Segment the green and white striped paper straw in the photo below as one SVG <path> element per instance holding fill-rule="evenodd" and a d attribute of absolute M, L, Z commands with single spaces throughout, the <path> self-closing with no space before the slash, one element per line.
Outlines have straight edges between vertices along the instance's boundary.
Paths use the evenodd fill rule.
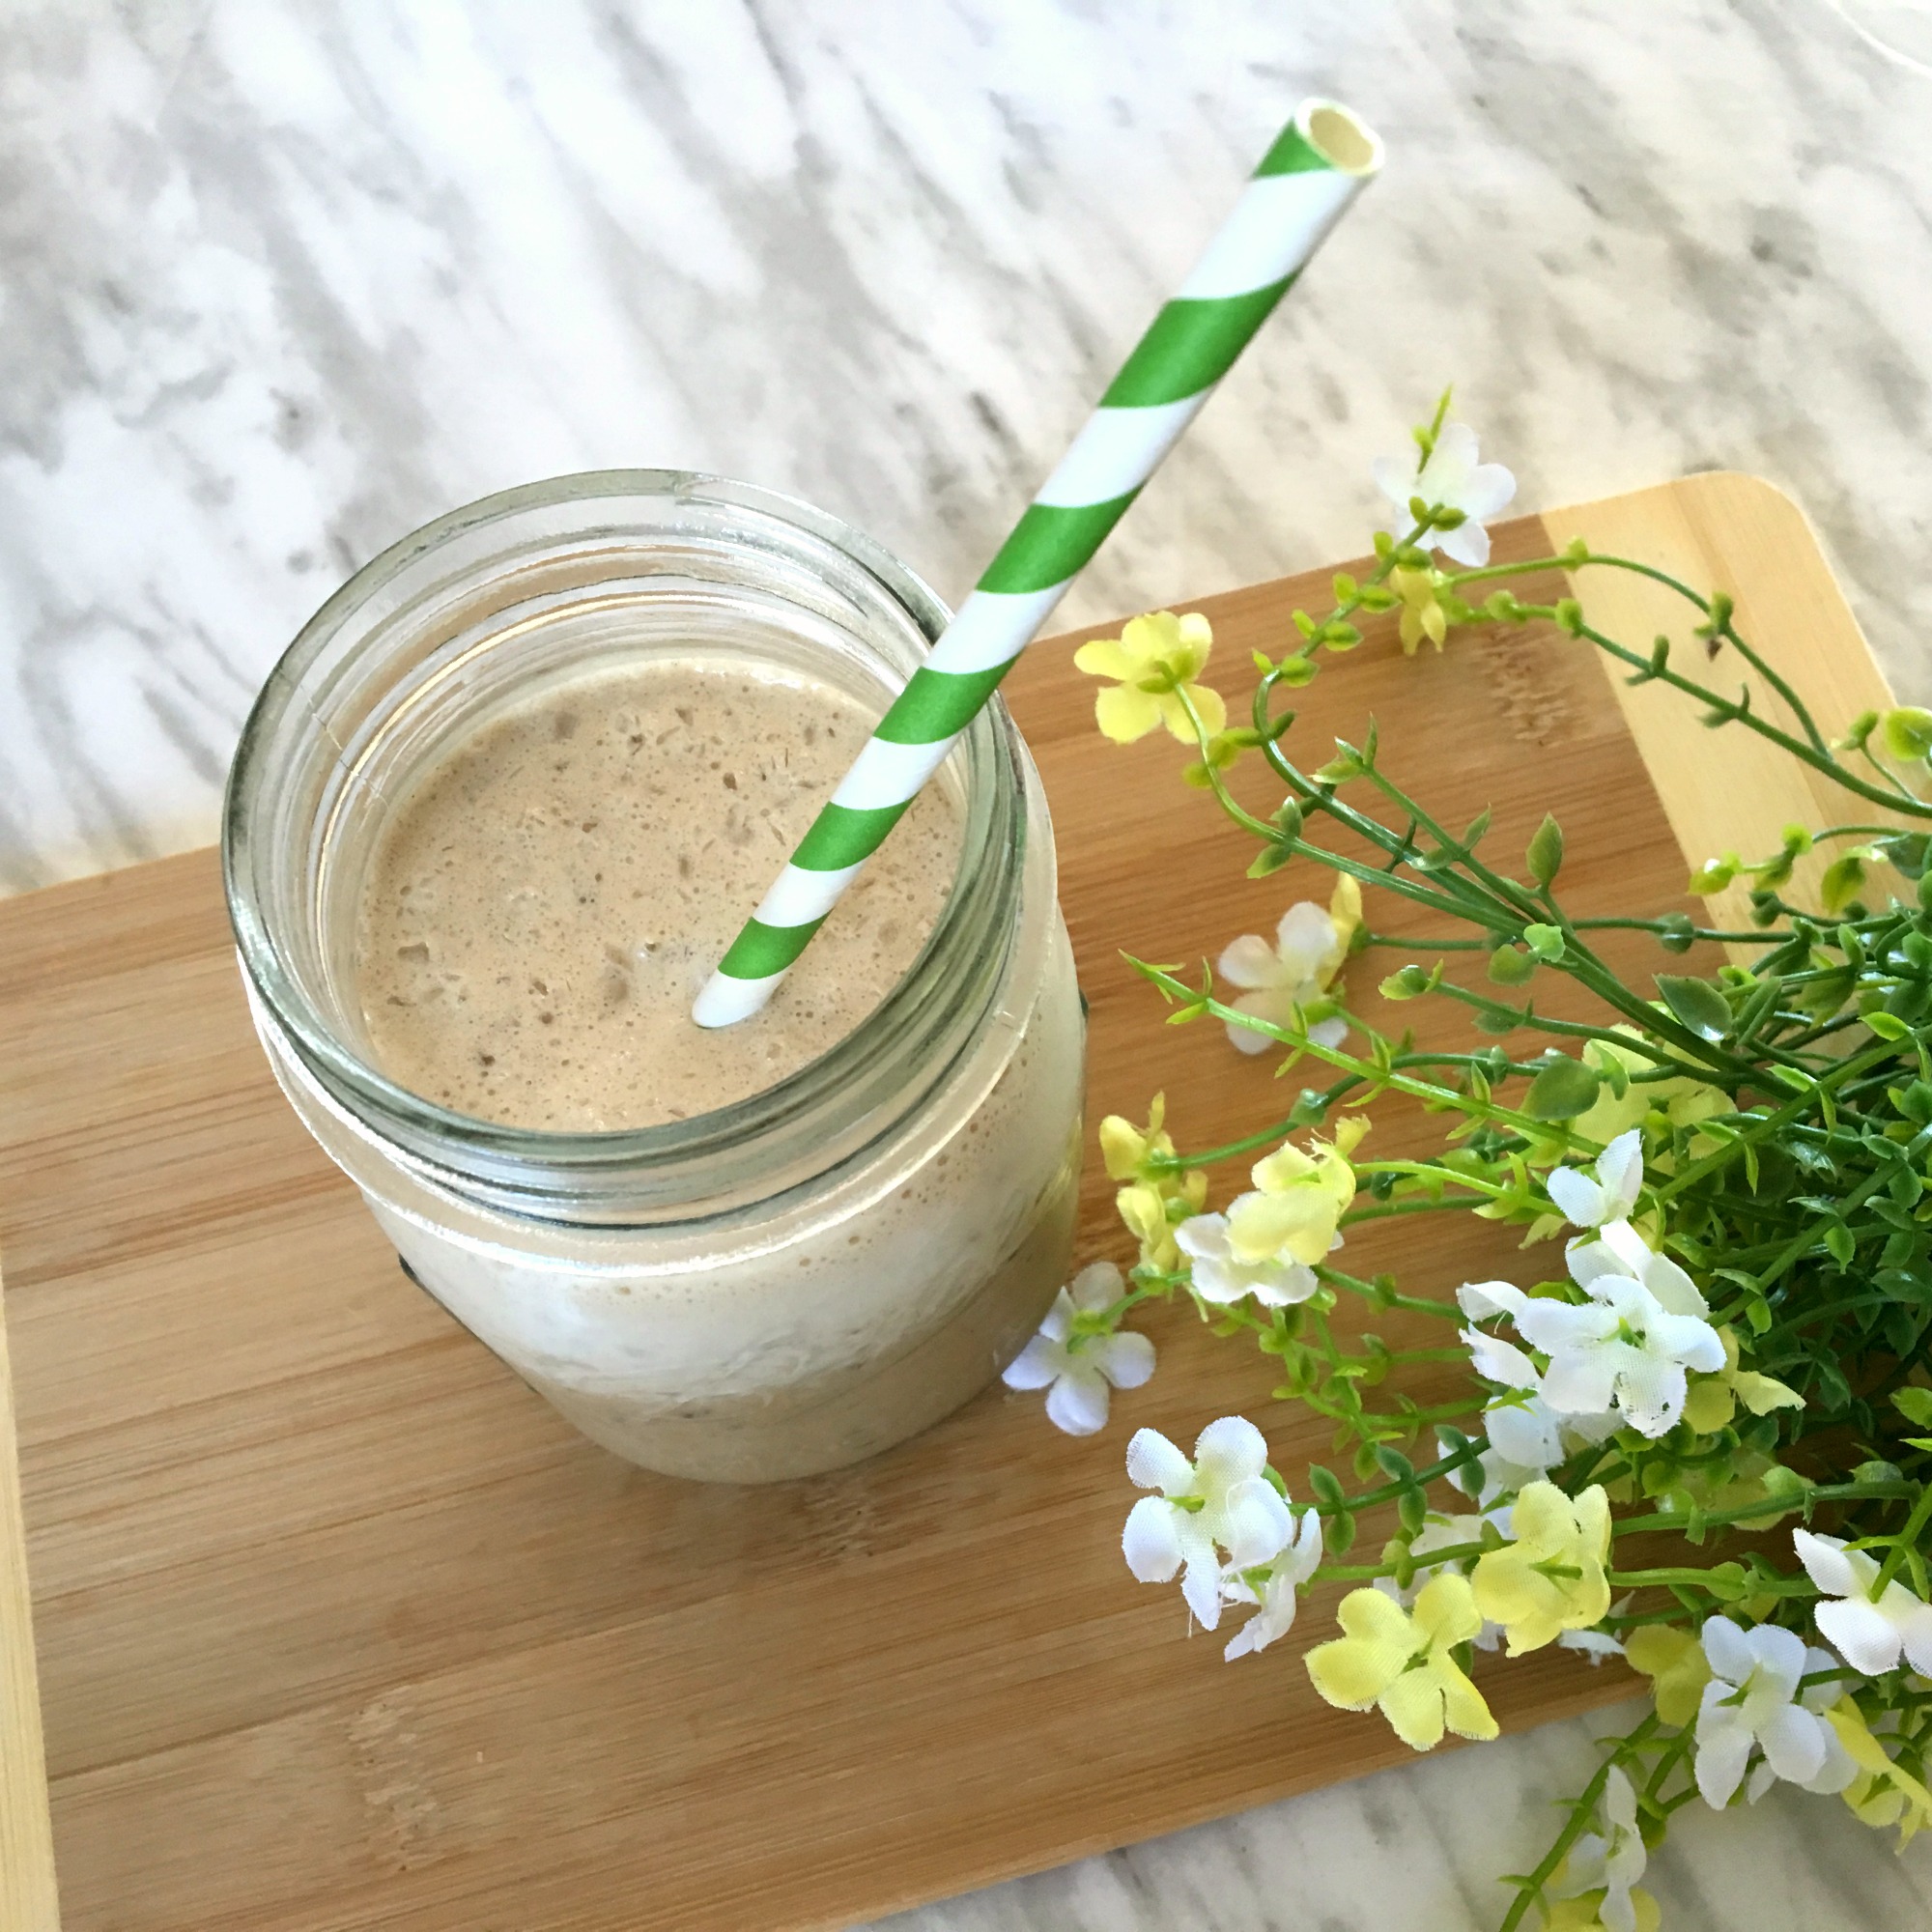
<path fill-rule="evenodd" d="M 1350 112 L 1329 101 L 1307 100 L 1271 147 L 1229 217 L 1174 298 L 1163 307 L 1054 471 L 951 623 L 892 706 L 697 999 L 693 1017 L 704 1028 L 725 1027 L 761 1009 L 840 895 L 941 762 L 1339 218 L 1381 164 L 1381 143 Z"/>

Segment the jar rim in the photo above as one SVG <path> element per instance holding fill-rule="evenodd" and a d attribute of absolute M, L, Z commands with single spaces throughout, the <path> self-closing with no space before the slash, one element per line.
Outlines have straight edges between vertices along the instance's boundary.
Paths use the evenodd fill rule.
<path fill-rule="evenodd" d="M 502 559 L 520 523 L 582 505 L 587 518 L 658 504 L 696 518 L 717 513 L 720 554 L 743 531 L 850 566 L 867 595 L 883 595 L 929 649 L 951 616 L 924 581 L 869 537 L 798 498 L 715 475 L 667 469 L 611 469 L 570 473 L 497 493 L 451 511 L 400 539 L 352 575 L 302 627 L 270 673 L 245 722 L 229 776 L 221 826 L 224 883 L 242 970 L 257 1002 L 323 1090 L 364 1127 L 457 1190 L 515 1213 L 606 1220 L 585 1194 L 636 1203 L 639 1188 L 661 1206 L 714 1197 L 720 1158 L 763 1154 L 767 1179 L 781 1181 L 797 1165 L 777 1143 L 805 1141 L 835 1163 L 848 1159 L 894 1126 L 963 1051 L 999 997 L 1015 930 L 1026 847 L 1028 759 L 1004 703 L 996 696 L 961 737 L 967 803 L 961 851 L 952 885 L 923 949 L 877 1005 L 845 1037 L 774 1085 L 709 1112 L 641 1127 L 565 1132 L 512 1126 L 454 1111 L 398 1085 L 341 1037 L 295 960 L 273 868 L 289 860 L 274 813 L 296 738 L 319 721 L 310 686 L 325 668 L 377 648 L 384 624 L 406 623 L 409 600 Z M 358 638 L 354 627 L 387 600 L 396 611 Z M 453 579 L 435 575 L 460 548 L 472 554 Z"/>

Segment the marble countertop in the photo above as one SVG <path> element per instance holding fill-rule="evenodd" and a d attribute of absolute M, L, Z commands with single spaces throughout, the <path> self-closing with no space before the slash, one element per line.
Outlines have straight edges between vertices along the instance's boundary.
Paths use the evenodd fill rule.
<path fill-rule="evenodd" d="M 1361 548 L 1374 498 L 1366 468 L 1448 380 L 1532 507 L 1609 494 L 1698 467 L 1760 471 L 1804 502 L 1901 696 L 1932 701 L 1932 576 L 1912 560 L 1931 532 L 1932 74 L 1873 41 L 1932 44 L 1922 0 L 1441 0 L 903 1 L 254 0 L 115 9 L 99 0 L 46 0 L 0 17 L 0 889 L 15 891 L 209 841 L 225 766 L 247 702 L 295 628 L 346 573 L 412 526 L 465 499 L 546 472 L 639 463 L 720 470 L 801 495 L 869 529 L 956 599 L 1297 97 L 1333 93 L 1385 131 L 1390 167 L 1065 607 L 1071 624 L 1304 567 Z M 1583 1724 L 1435 1760 L 894 1919 L 895 1932 L 1488 1926 L 1498 1914 L 1493 1873 L 1530 1861 L 1587 1750 Z M 1845 1925 L 1903 1932 L 1932 1912 L 1932 1853 L 1895 1859 L 1835 1802 L 1785 1793 L 1738 1817 L 1688 1816 L 1652 1871 L 1674 1926 L 1716 1932 Z"/>

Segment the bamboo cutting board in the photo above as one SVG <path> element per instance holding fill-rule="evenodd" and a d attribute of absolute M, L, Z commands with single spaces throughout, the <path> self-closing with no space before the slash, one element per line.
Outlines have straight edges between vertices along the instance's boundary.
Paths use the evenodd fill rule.
<path fill-rule="evenodd" d="M 1177 1591 L 1135 1585 L 1118 1556 L 1126 1435 L 1146 1422 L 1187 1441 L 1211 1416 L 1241 1407 L 1261 1419 L 1285 1470 L 1331 1456 L 1322 1430 L 1268 1404 L 1265 1367 L 1176 1310 L 1151 1319 L 1161 1369 L 1092 1440 L 1055 1435 L 1037 1398 L 994 1389 L 914 1444 L 853 1470 L 759 1492 L 690 1486 L 639 1473 L 582 1440 L 405 1278 L 355 1194 L 304 1137 L 271 1083 L 244 1016 L 211 852 L 44 891 L 0 906 L 0 1220 L 14 1430 L 0 1406 L 0 1923 L 13 1932 L 54 1927 L 54 1866 L 68 1932 L 309 1932 L 347 1927 L 457 1932 L 838 1925 L 1367 1771 L 1407 1755 L 1379 1720 L 1321 1706 L 1294 1653 L 1332 1629 L 1332 1598 L 1308 1605 L 1292 1640 L 1236 1669 L 1186 1628 Z M 1384 762 L 1453 824 L 1495 807 L 1494 851 L 1510 866 L 1547 806 L 1565 823 L 1575 910 L 1677 906 L 1689 852 L 1767 845 L 1807 804 L 1793 776 L 1735 731 L 1686 737 L 1663 692 L 1625 692 L 1585 646 L 1530 631 L 1406 660 L 1380 635 L 1307 690 L 1294 741 L 1307 758 L 1378 716 Z M 1245 880 L 1246 848 L 1179 779 L 1174 744 L 1104 745 L 1065 640 L 1037 647 L 1009 683 L 1054 805 L 1066 907 L 1092 1009 L 1091 1111 L 1139 1114 L 1160 1087 L 1181 1145 L 1208 1145 L 1284 1112 L 1291 1091 L 1204 1029 L 1173 1030 L 1115 949 L 1184 960 L 1273 924 L 1288 898 L 1327 888 L 1312 873 Z M 1799 511 L 1751 478 L 1715 474 L 1506 527 L 1498 554 L 1533 556 L 1581 532 L 1735 593 L 1747 630 L 1835 724 L 1886 692 Z M 1508 1265 L 1508 1239 L 1462 1216 L 1363 1233 L 1350 1258 L 1438 1288 Z M 1507 1727 L 1520 1727 L 1624 1694 L 1630 1680 L 1548 1652 L 1477 1676 Z M 1320 598 L 1325 572 L 1205 600 L 1231 690 L 1254 647 L 1280 650 L 1291 606 Z M 1640 584 L 1586 583 L 1592 614 L 1635 642 L 1686 621 Z M 1102 1176 L 1089 1172 L 1082 1253 L 1126 1255 Z M 1377 1147 L 1428 1146 L 1432 1129 L 1390 1113 Z M 1350 969 L 1363 1004 L 1400 952 Z"/>

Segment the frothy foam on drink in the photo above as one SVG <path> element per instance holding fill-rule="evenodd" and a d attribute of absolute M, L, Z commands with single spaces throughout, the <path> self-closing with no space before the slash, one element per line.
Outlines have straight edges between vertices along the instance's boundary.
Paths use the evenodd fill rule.
<path fill-rule="evenodd" d="M 866 739 L 874 720 L 853 699 L 821 684 L 773 680 L 723 666 L 651 663 L 555 687 L 465 740 L 405 798 L 379 840 L 362 892 L 355 958 L 356 984 L 374 1061 L 397 1084 L 458 1112 L 497 1122 L 550 1131 L 595 1131 L 655 1124 L 713 1110 L 776 1084 L 848 1036 L 906 972 L 937 921 L 958 863 L 959 810 L 942 785 L 928 785 L 838 905 L 764 1012 L 728 1030 L 701 1031 L 689 1018 L 693 997 Z"/>

